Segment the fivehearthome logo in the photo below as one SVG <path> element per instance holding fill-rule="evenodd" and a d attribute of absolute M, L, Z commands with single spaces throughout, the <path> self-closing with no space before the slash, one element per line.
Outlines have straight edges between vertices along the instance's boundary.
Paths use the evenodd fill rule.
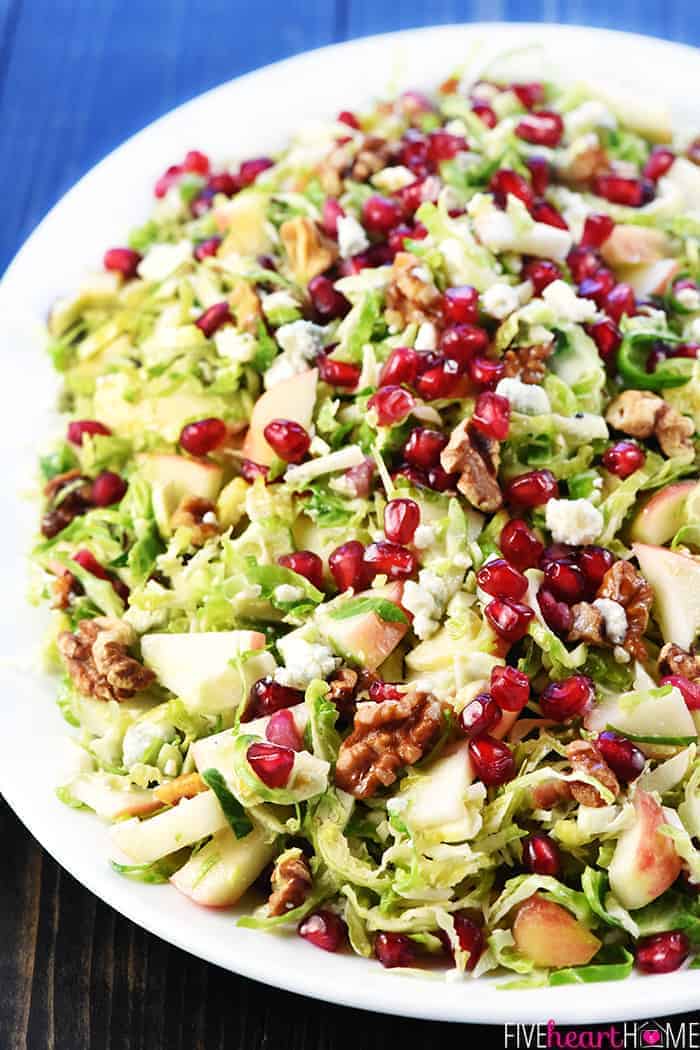
<path fill-rule="evenodd" d="M 506 1024 L 504 1034 L 504 1050 L 700 1050 L 700 1021 L 659 1023 L 652 1021 L 629 1022 L 588 1028 L 559 1025 L 551 1019 L 545 1023 L 531 1025 L 517 1024 Z"/>

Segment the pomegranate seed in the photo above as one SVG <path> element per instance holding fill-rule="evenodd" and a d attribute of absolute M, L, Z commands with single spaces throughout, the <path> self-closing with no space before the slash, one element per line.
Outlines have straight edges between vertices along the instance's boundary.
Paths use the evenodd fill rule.
<path fill-rule="evenodd" d="M 457 397 L 463 383 L 463 377 L 458 364 L 455 360 L 442 360 L 436 366 L 425 371 L 419 378 L 416 385 L 419 393 L 427 401 Z"/>
<path fill-rule="evenodd" d="M 471 109 L 487 127 L 493 129 L 498 122 L 497 115 L 491 106 L 483 102 L 473 102 Z"/>
<path fill-rule="evenodd" d="M 232 197 L 238 192 L 241 187 L 239 180 L 233 174 L 226 172 L 222 172 L 210 177 L 206 189 L 213 195 L 220 194 L 228 197 Z"/>
<path fill-rule="evenodd" d="M 543 551 L 543 545 L 537 538 L 525 521 L 518 519 L 513 519 L 506 524 L 501 531 L 499 543 L 501 551 L 505 558 L 519 570 L 536 567 Z"/>
<path fill-rule="evenodd" d="M 390 579 L 403 579 L 413 576 L 417 569 L 417 560 L 415 554 L 406 547 L 387 541 L 381 541 L 370 544 L 366 549 L 365 556 L 365 564 L 376 574 L 386 575 Z"/>
<path fill-rule="evenodd" d="M 323 275 L 317 275 L 308 283 L 308 291 L 311 302 L 322 323 L 344 317 L 351 308 L 350 302 L 339 292 L 335 289 L 331 280 Z"/>
<path fill-rule="evenodd" d="M 640 207 L 652 200 L 655 192 L 654 184 L 645 178 L 637 179 L 608 174 L 596 176 L 593 180 L 593 193 L 614 203 L 631 207 Z"/>
<path fill-rule="evenodd" d="M 355 497 L 364 499 L 368 498 L 371 491 L 373 479 L 375 471 L 375 461 L 367 456 L 362 462 L 351 468 L 349 468 L 343 473 L 343 477 L 347 485 L 348 491 Z"/>
<path fill-rule="evenodd" d="M 196 326 L 202 331 L 206 338 L 210 338 L 221 326 L 233 320 L 232 319 L 228 302 L 223 301 L 215 304 L 208 308 L 195 322 Z"/>
<path fill-rule="evenodd" d="M 265 439 L 277 455 L 286 462 L 296 464 L 301 463 L 309 451 L 311 440 L 309 435 L 303 426 L 292 420 L 277 419 L 271 421 L 265 426 L 263 431 Z"/>
<path fill-rule="evenodd" d="M 340 916 L 326 909 L 320 909 L 311 913 L 301 920 L 297 928 L 298 935 L 311 943 L 315 946 L 329 952 L 336 952 L 343 946 L 346 940 L 347 930 L 346 924 Z"/>
<path fill-rule="evenodd" d="M 520 475 L 513 479 L 506 487 L 506 501 L 526 507 L 534 507 L 544 505 L 552 498 L 557 498 L 559 494 L 558 484 L 552 473 L 548 470 L 535 470 Z"/>
<path fill-rule="evenodd" d="M 504 440 L 508 435 L 510 420 L 510 403 L 508 399 L 492 392 L 488 391 L 480 394 L 477 399 L 471 422 L 473 426 L 488 437 L 498 440 Z"/>
<path fill-rule="evenodd" d="M 92 575 L 103 580 L 109 580 L 109 574 L 88 549 L 85 548 L 78 550 L 71 559 Z"/>
<path fill-rule="evenodd" d="M 330 385 L 340 387 L 344 389 L 355 389 L 359 380 L 361 372 L 360 366 L 348 362 L 344 362 L 333 359 L 324 354 L 317 356 L 316 362 L 321 379 Z"/>
<path fill-rule="evenodd" d="M 476 774 L 486 786 L 499 786 L 511 780 L 515 775 L 515 763 L 510 749 L 507 744 L 488 735 L 484 735 L 470 740 L 469 745 L 469 751 Z"/>
<path fill-rule="evenodd" d="M 216 255 L 221 242 L 221 237 L 214 236 L 198 243 L 194 249 L 194 258 L 201 262 L 205 257 L 212 257 Z"/>
<path fill-rule="evenodd" d="M 502 717 L 502 710 L 493 698 L 487 693 L 482 693 L 469 702 L 461 711 L 458 719 L 458 723 L 461 730 L 467 737 L 474 737 L 487 733 L 499 723 Z"/>
<path fill-rule="evenodd" d="M 360 130 L 360 124 L 355 114 L 350 111 L 341 111 L 338 115 L 337 120 L 356 130 Z"/>
<path fill-rule="evenodd" d="M 469 955 L 465 967 L 466 971 L 470 971 L 474 969 L 485 948 L 485 940 L 482 927 L 466 912 L 458 912 L 453 914 L 454 927 L 461 950 Z"/>
<path fill-rule="evenodd" d="M 103 260 L 104 268 L 109 271 L 120 273 L 125 280 L 136 276 L 137 268 L 142 258 L 141 254 L 129 248 L 114 248 L 105 252 Z"/>
<path fill-rule="evenodd" d="M 613 564 L 615 559 L 611 552 L 603 548 L 595 546 L 590 546 L 582 549 L 578 556 L 578 565 L 586 580 L 590 591 L 596 591 L 602 582 L 604 575 Z"/>
<path fill-rule="evenodd" d="M 279 711 L 296 705 L 302 702 L 304 698 L 303 691 L 284 686 L 276 682 L 272 677 L 268 676 L 257 680 L 251 687 L 248 700 L 242 721 L 249 721 L 256 718 L 269 716 Z"/>
<path fill-rule="evenodd" d="M 608 315 L 614 322 L 618 323 L 621 319 L 623 315 L 633 316 L 636 312 L 636 297 L 634 291 L 631 286 L 625 283 L 618 283 L 606 296 L 603 304 L 603 308 Z"/>
<path fill-rule="evenodd" d="M 227 436 L 227 427 L 224 421 L 216 417 L 212 417 L 185 425 L 180 433 L 179 442 L 184 450 L 193 456 L 204 456 L 219 446 Z"/>
<path fill-rule="evenodd" d="M 564 129 L 563 121 L 560 115 L 554 112 L 542 110 L 522 118 L 515 128 L 515 134 L 520 138 L 529 143 L 553 148 L 557 146 L 562 137 Z"/>
<path fill-rule="evenodd" d="M 615 278 L 611 271 L 601 267 L 593 276 L 585 278 L 579 286 L 579 292 L 580 296 L 593 300 L 601 309 L 608 295 L 612 291 L 615 286 Z"/>
<path fill-rule="evenodd" d="M 504 559 L 495 559 L 486 563 L 477 573 L 477 583 L 482 590 L 493 597 L 509 599 L 513 601 L 517 601 L 524 596 L 528 588 L 527 578 Z"/>
<path fill-rule="evenodd" d="M 415 404 L 415 399 L 410 393 L 399 386 L 393 385 L 388 385 L 380 388 L 368 401 L 368 408 L 376 410 L 377 419 L 380 426 L 392 426 L 404 420 L 411 412 Z"/>
<path fill-rule="evenodd" d="M 600 256 L 591 248 L 582 246 L 578 246 L 571 249 L 567 256 L 567 262 L 573 278 L 578 285 L 587 278 L 592 276 L 600 269 L 601 265 Z"/>
<path fill-rule="evenodd" d="M 597 745 L 605 761 L 615 774 L 620 782 L 626 784 L 636 779 L 643 772 L 645 765 L 645 756 L 642 751 L 628 740 L 610 731 L 604 731 L 597 737 Z"/>
<path fill-rule="evenodd" d="M 544 550 L 540 560 L 540 568 L 544 570 L 553 564 L 561 562 L 570 565 L 576 564 L 575 552 L 575 548 L 569 545 L 562 543 L 553 543 Z"/>
<path fill-rule="evenodd" d="M 270 742 L 297 752 L 304 749 L 304 741 L 296 725 L 292 712 L 285 708 L 274 712 L 270 718 L 265 730 L 266 739 Z"/>
<path fill-rule="evenodd" d="M 85 435 L 95 436 L 100 435 L 110 436 L 112 432 L 107 426 L 98 421 L 92 420 L 79 420 L 68 423 L 67 432 L 67 440 L 74 445 L 82 445 Z"/>
<path fill-rule="evenodd" d="M 329 569 L 339 591 L 343 592 L 350 588 L 356 592 L 362 590 L 370 584 L 372 575 L 364 561 L 365 548 L 358 540 L 351 540 L 339 546 L 332 551 L 328 559 Z"/>
<path fill-rule="evenodd" d="M 384 532 L 389 541 L 404 545 L 412 543 L 415 533 L 420 521 L 420 509 L 417 503 L 410 499 L 399 498 L 390 501 L 385 505 L 384 516 Z"/>
<path fill-rule="evenodd" d="M 580 242 L 581 246 L 597 249 L 609 238 L 612 233 L 615 224 L 613 220 L 610 216 L 603 213 L 595 213 L 586 217 Z"/>
<path fill-rule="evenodd" d="M 426 227 L 421 222 L 417 222 L 411 226 L 403 224 L 396 227 L 389 233 L 388 240 L 389 247 L 395 254 L 406 249 L 405 242 L 407 239 L 414 240 L 421 240 L 427 237 L 428 232 Z"/>
<path fill-rule="evenodd" d="M 239 167 L 238 176 L 239 183 L 244 187 L 253 183 L 261 173 L 273 166 L 274 162 L 269 157 L 259 157 L 244 161 Z"/>
<path fill-rule="evenodd" d="M 690 952 L 690 945 L 687 935 L 682 931 L 671 931 L 651 935 L 637 942 L 635 955 L 637 968 L 643 973 L 656 974 L 673 972 L 679 968 L 686 960 Z"/>
<path fill-rule="evenodd" d="M 321 225 L 326 233 L 333 238 L 337 238 L 337 223 L 339 218 L 346 215 L 345 211 L 336 198 L 328 197 L 323 204 Z"/>
<path fill-rule="evenodd" d="M 368 692 L 370 700 L 379 703 L 388 700 L 398 700 L 402 698 L 404 694 L 396 683 L 387 682 L 382 680 L 374 680 L 369 686 Z"/>
<path fill-rule="evenodd" d="M 320 557 L 312 551 L 304 550 L 278 557 L 277 563 L 304 577 L 315 587 L 319 590 L 323 590 L 323 565 Z"/>
<path fill-rule="evenodd" d="M 425 469 L 438 465 L 441 453 L 447 444 L 448 438 L 441 432 L 425 428 L 415 428 L 411 432 L 403 449 L 404 459 L 411 465 Z"/>
<path fill-rule="evenodd" d="M 210 162 L 208 156 L 200 151 L 196 150 L 192 150 L 187 152 L 184 160 L 183 167 L 186 172 L 202 175 L 208 175 L 210 168 Z"/>
<path fill-rule="evenodd" d="M 415 385 L 421 360 L 420 352 L 408 347 L 398 347 L 393 350 L 381 370 L 379 381 L 379 386 L 398 386 L 402 384 Z"/>
<path fill-rule="evenodd" d="M 423 470 L 408 464 L 403 464 L 391 475 L 393 480 L 406 479 L 410 485 L 426 488 L 430 487 L 428 483 L 427 477 Z"/>
<path fill-rule="evenodd" d="M 583 574 L 577 566 L 561 562 L 554 562 L 547 565 L 544 571 L 544 582 L 546 587 L 556 598 L 569 604 L 573 604 L 581 599 L 586 591 L 586 582 Z"/>
<path fill-rule="evenodd" d="M 478 323 L 479 311 L 478 293 L 476 289 L 470 286 L 454 286 L 446 289 L 443 295 L 442 304 L 442 311 L 444 319 L 447 324 L 469 324 L 474 325 Z"/>
<path fill-rule="evenodd" d="M 673 686 L 679 690 L 689 710 L 700 710 L 700 683 L 688 679 L 681 675 L 673 674 L 662 678 L 660 682 L 662 686 L 669 685 Z"/>
<path fill-rule="evenodd" d="M 527 870 L 534 874 L 546 876 L 557 877 L 561 870 L 561 859 L 558 847 L 554 840 L 544 833 L 534 833 L 523 841 L 523 863 Z"/>
<path fill-rule="evenodd" d="M 478 354 L 482 354 L 488 348 L 489 340 L 487 332 L 483 329 L 471 324 L 458 324 L 448 328 L 443 332 L 440 342 L 440 347 L 444 355 L 448 358 L 456 361 L 462 365 L 466 365 L 469 360 Z"/>
<path fill-rule="evenodd" d="M 273 789 L 284 787 L 288 782 L 294 763 L 295 752 L 287 747 L 283 747 L 277 744 L 260 742 L 250 745 L 246 754 L 246 759 L 256 775 L 264 784 Z"/>
<path fill-rule="evenodd" d="M 467 367 L 468 373 L 473 382 L 483 386 L 489 386 L 495 384 L 505 375 L 505 367 L 502 361 L 493 360 L 482 356 L 477 356 L 469 360 Z"/>
<path fill-rule="evenodd" d="M 405 134 L 401 145 L 400 158 L 401 164 L 406 167 L 416 175 L 422 177 L 428 174 L 430 167 L 427 139 L 419 132 L 414 129 L 409 129 Z"/>
<path fill-rule="evenodd" d="M 550 167 L 548 161 L 543 157 L 532 157 L 527 159 L 526 163 L 530 174 L 533 190 L 538 197 L 543 197 L 549 185 L 550 177 Z"/>
<path fill-rule="evenodd" d="M 121 501 L 127 490 L 127 482 L 119 475 L 110 471 L 103 471 L 93 480 L 90 497 L 92 502 L 97 506 L 104 507 L 110 506 Z"/>
<path fill-rule="evenodd" d="M 525 263 L 522 273 L 523 278 L 532 282 L 535 295 L 540 296 L 543 290 L 555 280 L 561 279 L 561 270 L 555 263 L 546 260 L 532 259 Z"/>
<path fill-rule="evenodd" d="M 510 711 L 520 711 L 528 704 L 530 693 L 530 684 L 527 675 L 516 668 L 509 666 L 496 666 L 492 669 L 490 684 L 491 695 L 502 709 Z"/>
<path fill-rule="evenodd" d="M 558 228 L 568 230 L 568 225 L 559 211 L 546 201 L 539 201 L 534 204 L 531 213 L 533 218 L 538 222 Z"/>
<path fill-rule="evenodd" d="M 642 171 L 644 177 L 654 182 L 667 173 L 675 161 L 676 157 L 672 151 L 663 147 L 655 147 L 652 151 Z"/>
<path fill-rule="evenodd" d="M 607 361 L 616 353 L 620 346 L 622 341 L 622 336 L 615 324 L 610 319 L 604 319 L 585 326 L 586 332 L 594 341 L 602 359 Z"/>
<path fill-rule="evenodd" d="M 243 459 L 240 466 L 241 475 L 248 483 L 254 483 L 257 478 L 261 477 L 266 480 L 268 476 L 269 470 L 267 466 L 257 463 L 249 459 Z"/>
<path fill-rule="evenodd" d="M 484 613 L 489 622 L 498 635 L 513 645 L 527 634 L 529 624 L 534 615 L 533 611 L 529 606 L 503 599 L 495 598 L 485 607 Z"/>
<path fill-rule="evenodd" d="M 154 193 L 157 198 L 161 198 L 165 196 L 172 186 L 176 184 L 184 173 L 184 169 L 182 165 L 171 165 L 157 181 L 154 189 Z"/>
<path fill-rule="evenodd" d="M 539 607 L 546 624 L 558 636 L 566 636 L 572 627 L 573 617 L 570 607 L 564 602 L 557 601 L 553 594 L 544 588 L 540 588 L 537 595 Z"/>
<path fill-rule="evenodd" d="M 410 967 L 415 965 L 417 957 L 417 949 L 415 943 L 410 938 L 403 934 L 391 932 L 379 932 L 375 938 L 374 947 L 375 956 L 385 968 Z"/>
<path fill-rule="evenodd" d="M 430 133 L 428 137 L 428 155 L 432 163 L 436 166 L 455 157 L 458 152 L 468 149 L 467 140 L 462 135 L 455 135 L 443 130 L 437 130 Z"/>
<path fill-rule="evenodd" d="M 529 82 L 512 84 L 510 88 L 517 97 L 523 107 L 530 110 L 544 101 L 545 93 L 543 84 L 538 82 Z"/>
<path fill-rule="evenodd" d="M 428 488 L 438 492 L 455 491 L 459 477 L 459 473 L 448 473 L 438 464 L 428 471 L 426 480 Z"/>
<path fill-rule="evenodd" d="M 507 203 L 507 196 L 512 195 L 519 199 L 529 209 L 534 203 L 534 194 L 532 188 L 523 176 L 510 169 L 499 169 L 491 176 L 489 187 L 493 194 L 497 203 L 501 207 L 505 207 Z"/>
<path fill-rule="evenodd" d="M 365 201 L 362 211 L 363 223 L 369 231 L 376 233 L 387 233 L 401 221 L 402 213 L 400 206 L 395 200 L 378 195 L 374 195 Z"/>
<path fill-rule="evenodd" d="M 544 717 L 560 722 L 564 722 L 582 715 L 592 706 L 595 695 L 592 680 L 584 675 L 574 675 L 566 679 L 551 683 L 540 696 L 540 706 Z"/>
<path fill-rule="evenodd" d="M 697 359 L 700 352 L 700 344 L 690 343 L 688 344 L 678 345 L 671 350 L 667 356 L 673 358 L 680 358 Z"/>
<path fill-rule="evenodd" d="M 690 144 L 686 152 L 686 155 L 691 162 L 700 165 L 700 137 L 698 137 Z"/>
<path fill-rule="evenodd" d="M 602 464 L 613 474 L 622 479 L 626 478 L 644 465 L 646 457 L 646 452 L 632 440 L 621 440 L 607 449 L 602 456 Z"/>

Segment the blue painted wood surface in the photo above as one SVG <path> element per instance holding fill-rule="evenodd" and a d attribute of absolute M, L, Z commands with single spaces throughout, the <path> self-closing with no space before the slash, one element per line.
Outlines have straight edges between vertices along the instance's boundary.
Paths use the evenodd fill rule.
<path fill-rule="evenodd" d="M 74 181 L 120 141 L 178 103 L 243 72 L 298 52 L 357 36 L 434 23 L 486 20 L 558 21 L 632 30 L 700 46 L 700 6 L 692 0 L 515 0 L 315 0 L 292 3 L 276 0 L 57 0 L 0 0 L 0 272 L 44 213 Z"/>

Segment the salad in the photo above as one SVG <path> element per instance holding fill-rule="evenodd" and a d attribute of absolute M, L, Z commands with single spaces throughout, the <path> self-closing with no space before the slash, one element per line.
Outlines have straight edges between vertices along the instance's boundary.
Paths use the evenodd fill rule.
<path fill-rule="evenodd" d="M 196 149 L 158 178 L 151 218 L 105 254 L 103 269 L 50 311 L 48 353 L 61 376 L 66 428 L 40 461 L 43 502 L 33 561 L 33 596 L 54 609 L 47 652 L 61 679 L 57 702 L 72 731 L 73 768 L 57 792 L 62 801 L 112 823 L 112 865 L 126 878 L 169 883 L 198 904 L 222 909 L 243 900 L 243 926 L 298 935 L 317 948 L 375 957 L 382 965 L 473 978 L 494 971 L 514 987 L 606 980 L 691 966 L 700 945 L 700 580 L 700 488 L 696 431 L 700 408 L 700 143 L 675 139 L 664 117 L 574 84 L 473 81 L 458 71 L 428 96 L 413 91 L 302 130 L 279 154 L 218 167 Z"/>

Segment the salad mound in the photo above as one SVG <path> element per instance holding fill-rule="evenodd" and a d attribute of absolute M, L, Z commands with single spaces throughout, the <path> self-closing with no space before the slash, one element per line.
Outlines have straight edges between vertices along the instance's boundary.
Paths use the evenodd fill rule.
<path fill-rule="evenodd" d="M 44 505 L 34 560 L 34 596 L 54 608 L 48 655 L 63 677 L 57 703 L 73 730 L 73 767 L 58 797 L 113 823 L 113 867 L 127 878 L 170 883 L 200 906 L 229 907 L 253 887 L 243 926 L 293 932 L 324 951 L 351 950 L 385 965 L 474 977 L 496 971 L 515 987 L 606 980 L 688 966 L 700 946 L 700 654 L 700 488 L 696 428 L 700 410 L 700 142 L 675 141 L 666 122 L 572 84 L 486 82 L 455 73 L 431 97 L 413 91 L 302 130 L 280 154 L 219 168 L 194 149 L 157 180 L 152 218 L 104 255 L 104 268 L 51 311 L 49 353 L 60 375 L 67 431 L 40 460 Z"/>

